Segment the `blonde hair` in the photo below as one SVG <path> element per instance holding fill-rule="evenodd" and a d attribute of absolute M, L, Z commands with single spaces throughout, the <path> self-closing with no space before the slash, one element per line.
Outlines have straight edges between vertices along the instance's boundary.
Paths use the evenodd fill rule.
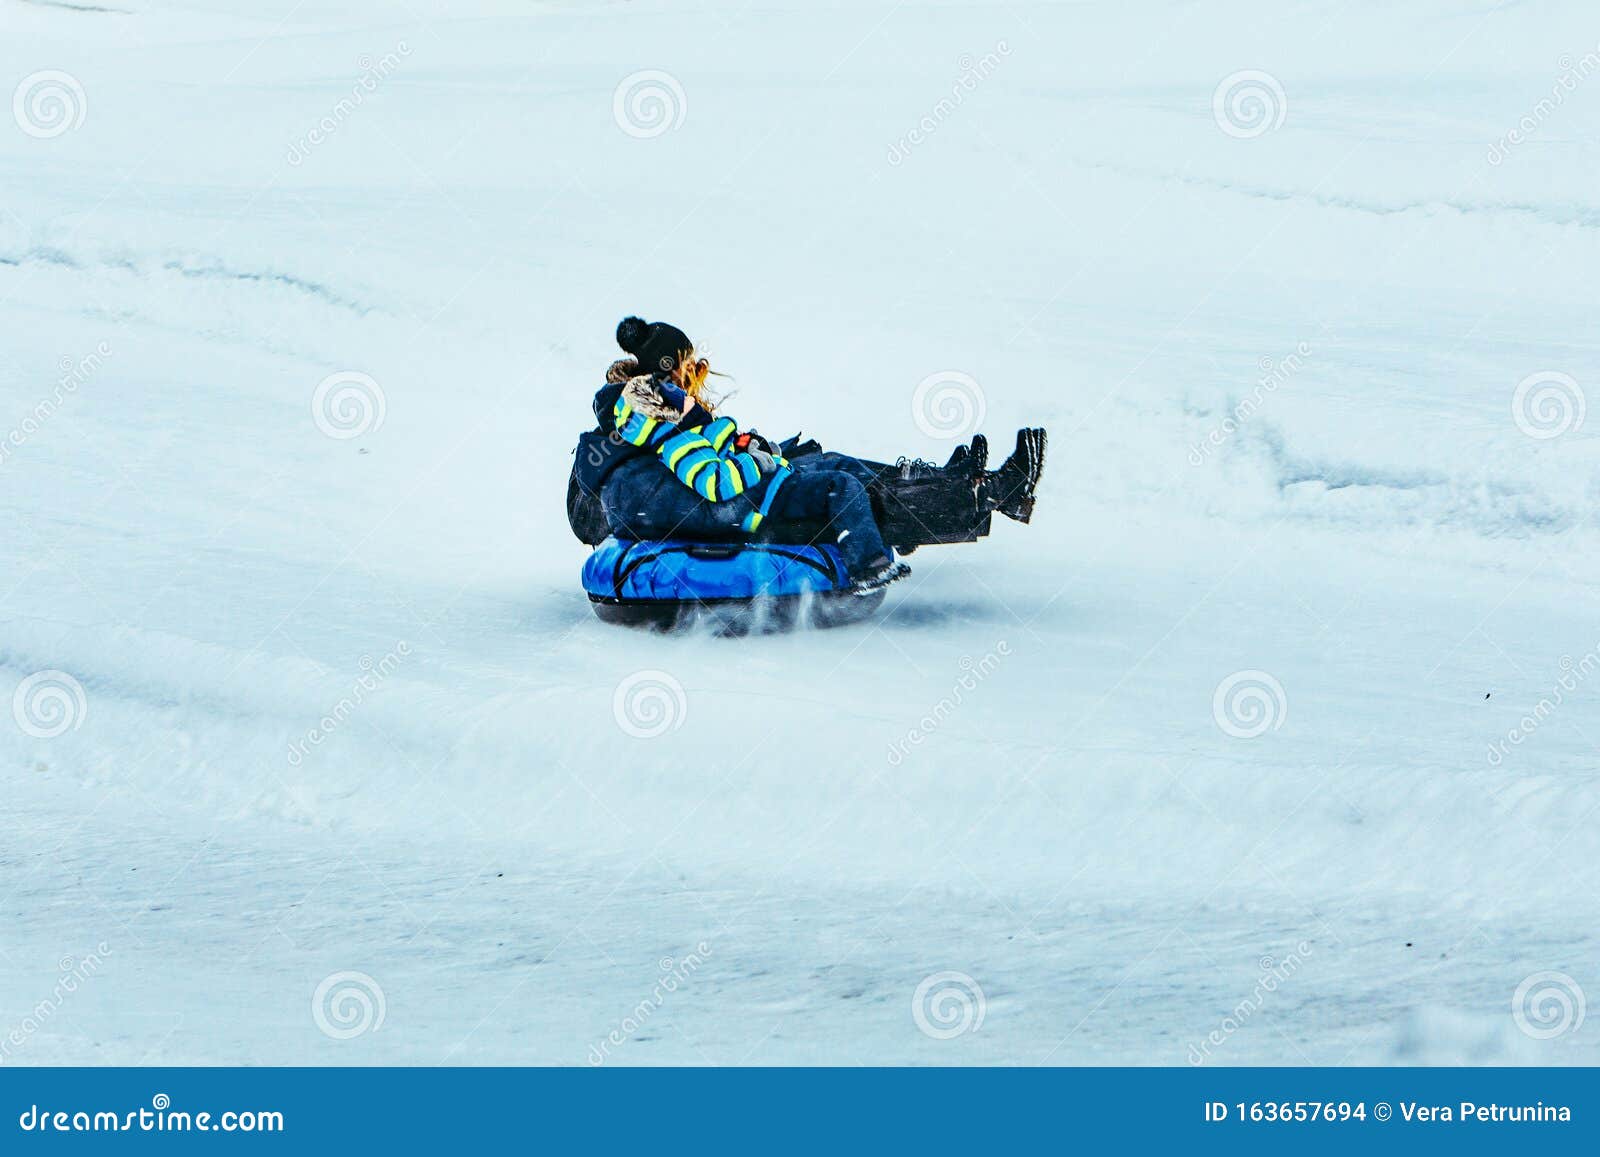
<path fill-rule="evenodd" d="M 707 411 L 713 414 L 728 395 L 712 391 L 708 385 L 708 377 L 713 376 L 723 377 L 727 376 L 711 370 L 707 359 L 696 356 L 695 351 L 691 349 L 679 353 L 677 367 L 672 372 L 671 376 L 675 384 L 689 395 Z"/>

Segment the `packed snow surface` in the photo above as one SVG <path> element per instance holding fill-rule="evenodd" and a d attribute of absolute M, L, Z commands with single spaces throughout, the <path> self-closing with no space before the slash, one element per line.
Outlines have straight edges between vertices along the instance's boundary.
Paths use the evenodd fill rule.
<path fill-rule="evenodd" d="M 1043 2 L 358 3 L 353 0 L 0 0 L 0 80 L 15 99 L 0 127 L 0 1063 L 1600 1063 L 1584 992 L 1599 997 L 1600 619 L 1595 580 L 1600 405 L 1600 34 L 1592 4 Z M 593 619 L 561 503 L 572 449 L 627 312 L 682 325 L 712 360 L 741 423 L 877 458 L 943 457 L 981 422 L 1000 456 L 1019 424 L 1048 425 L 1052 452 L 1035 520 L 971 546 L 924 548 L 876 621 L 850 628 L 738 640 L 629 633 Z"/>

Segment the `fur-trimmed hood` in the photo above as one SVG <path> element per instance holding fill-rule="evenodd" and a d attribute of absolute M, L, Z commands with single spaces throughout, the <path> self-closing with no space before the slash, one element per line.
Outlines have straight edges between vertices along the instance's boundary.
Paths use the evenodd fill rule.
<path fill-rule="evenodd" d="M 614 361 L 608 368 L 605 377 L 607 383 L 620 385 L 626 383 L 630 378 L 641 375 L 642 370 L 640 364 L 637 359 L 629 357 Z"/>
<path fill-rule="evenodd" d="M 634 358 L 616 360 L 607 370 L 606 379 L 609 384 L 622 384 L 621 396 L 627 400 L 635 411 L 643 414 L 647 417 L 674 423 L 682 418 L 682 411 L 666 402 L 662 396 L 652 375 L 641 373 L 640 363 Z"/>

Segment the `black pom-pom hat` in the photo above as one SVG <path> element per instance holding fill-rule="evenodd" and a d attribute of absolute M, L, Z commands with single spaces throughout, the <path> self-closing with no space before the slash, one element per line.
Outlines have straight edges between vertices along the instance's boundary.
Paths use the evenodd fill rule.
<path fill-rule="evenodd" d="M 650 323 L 636 316 L 628 316 L 619 323 L 616 333 L 617 344 L 626 352 L 634 356 L 644 369 L 671 373 L 679 367 L 681 357 L 693 351 L 693 343 L 683 331 L 665 322 Z"/>

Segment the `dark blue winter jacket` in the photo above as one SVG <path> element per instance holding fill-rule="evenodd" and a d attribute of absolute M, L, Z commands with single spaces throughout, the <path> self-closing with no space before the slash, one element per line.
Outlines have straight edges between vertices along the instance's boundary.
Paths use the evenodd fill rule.
<path fill-rule="evenodd" d="M 697 403 L 675 421 L 665 414 L 677 415 L 685 399 L 670 382 L 634 380 L 624 384 L 609 384 L 597 393 L 594 406 L 601 433 L 579 447 L 579 470 L 590 475 L 582 481 L 606 500 L 606 484 L 616 469 L 627 463 L 631 484 L 622 505 L 641 516 L 640 485 L 650 490 L 645 507 L 652 507 L 673 525 L 687 530 L 700 523 L 751 534 L 759 529 L 791 470 L 784 458 L 740 449 L 749 440 L 741 438 L 734 419 L 713 416 Z M 653 484 L 669 479 L 681 492 Z M 714 514 L 696 509 L 708 503 L 718 508 Z M 654 466 L 657 473 L 653 478 L 646 467 Z"/>

